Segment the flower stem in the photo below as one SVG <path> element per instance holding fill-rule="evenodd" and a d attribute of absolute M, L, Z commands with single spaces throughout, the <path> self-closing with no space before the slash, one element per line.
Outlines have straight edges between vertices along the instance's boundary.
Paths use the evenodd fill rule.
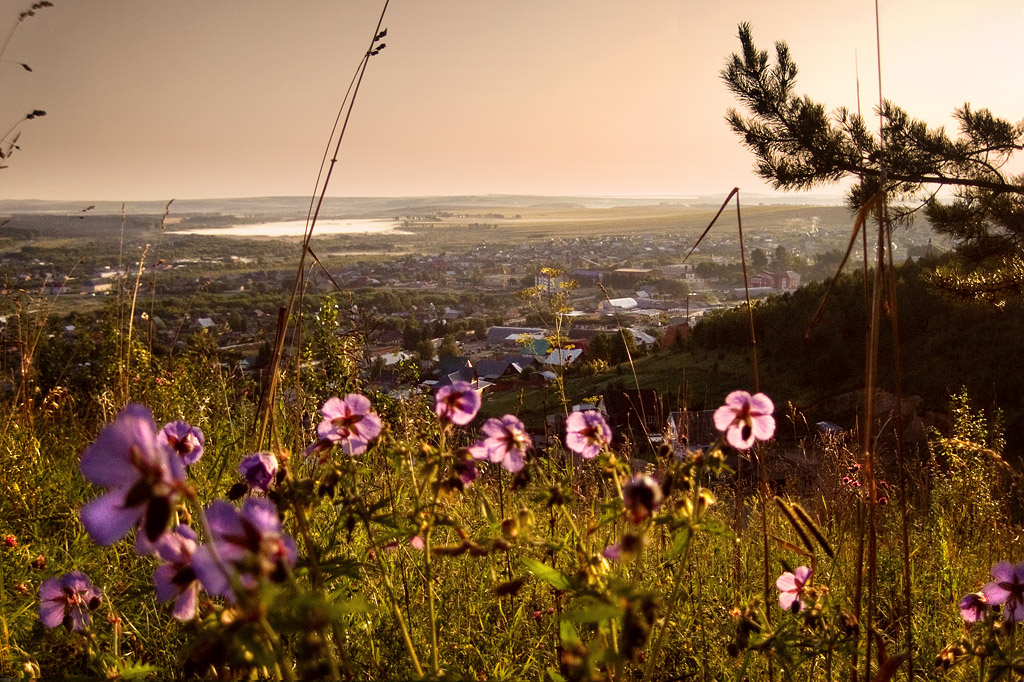
<path fill-rule="evenodd" d="M 407 625 L 396 600 L 393 587 L 388 574 L 385 570 L 381 557 L 381 550 L 374 541 L 369 521 L 364 518 L 364 523 L 377 566 L 383 581 L 384 586 L 405 644 L 418 678 L 423 678 L 424 674 L 422 668 L 411 639 Z"/>
<path fill-rule="evenodd" d="M 676 610 L 683 583 L 683 571 L 687 565 L 693 538 L 692 530 L 687 530 L 688 535 L 684 546 L 682 558 L 678 564 L 673 577 L 674 585 L 668 604 L 668 608 L 656 640 L 648 658 L 644 673 L 643 682 L 650 682 L 654 671 L 655 663 L 659 656 L 670 621 Z"/>
<path fill-rule="evenodd" d="M 279 678 L 290 681 L 295 679 L 291 666 L 284 660 L 284 656 L 279 637 L 270 624 L 264 615 L 260 617 L 259 624 L 275 655 L 275 670 Z"/>
<path fill-rule="evenodd" d="M 292 509 L 295 514 L 296 524 L 302 537 L 309 563 L 310 574 L 316 591 L 319 596 L 326 600 L 327 594 L 319 564 L 314 543 L 305 514 L 305 511 L 300 504 L 293 504 Z M 340 680 L 340 673 L 335 655 L 332 648 L 328 645 L 324 647 L 332 680 Z M 343 647 L 344 641 L 343 636 L 339 631 L 336 623 L 331 621 L 331 631 L 335 643 L 343 657 L 347 660 Z M 351 669 L 346 671 L 351 678 Z"/>
<path fill-rule="evenodd" d="M 430 626 L 431 646 L 431 666 L 435 677 L 439 677 L 440 673 L 438 650 L 437 631 L 432 574 L 431 553 L 431 545 L 432 527 L 425 532 L 424 543 L 424 561 L 425 577 L 427 585 L 428 606 Z"/>

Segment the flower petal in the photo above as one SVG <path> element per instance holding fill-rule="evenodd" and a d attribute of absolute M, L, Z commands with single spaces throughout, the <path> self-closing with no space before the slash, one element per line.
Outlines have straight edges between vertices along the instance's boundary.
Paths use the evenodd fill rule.
<path fill-rule="evenodd" d="M 724 405 L 716 409 L 713 417 L 715 428 L 719 431 L 725 432 L 736 418 L 736 414 L 734 410 L 728 406 Z"/>
<path fill-rule="evenodd" d="M 229 577 L 214 558 L 209 546 L 203 544 L 197 550 L 192 560 L 192 565 L 198 579 L 206 591 L 212 595 L 221 596 L 231 602 L 235 602 L 235 595 L 231 588 Z"/>
<path fill-rule="evenodd" d="M 175 619 L 182 621 L 192 620 L 196 613 L 198 593 L 198 584 L 192 583 L 189 587 L 182 592 L 175 601 L 172 614 Z"/>
<path fill-rule="evenodd" d="M 768 440 L 773 437 L 776 426 L 776 422 L 772 416 L 760 416 L 752 418 L 752 436 L 758 440 Z"/>
<path fill-rule="evenodd" d="M 164 564 L 157 567 L 154 571 L 153 577 L 157 599 L 157 603 L 164 603 L 178 596 L 181 591 L 181 587 L 173 582 L 173 580 L 178 571 L 176 567 L 169 564 Z"/>
<path fill-rule="evenodd" d="M 136 526 L 147 508 L 143 505 L 134 507 L 125 508 L 125 490 L 114 490 L 91 501 L 82 507 L 80 511 L 81 520 L 88 534 L 100 545 L 107 546 L 123 538 L 132 528 Z"/>
<path fill-rule="evenodd" d="M 1001 605 L 1005 603 L 1010 596 L 1012 592 L 1003 588 L 996 582 L 990 582 L 985 585 L 981 591 L 984 595 L 988 604 L 993 605 Z"/>
<path fill-rule="evenodd" d="M 725 399 L 724 404 L 736 411 L 742 411 L 746 409 L 750 403 L 751 396 L 747 391 L 741 390 L 737 390 L 729 393 Z"/>
<path fill-rule="evenodd" d="M 749 402 L 750 412 L 755 415 L 771 415 L 774 411 L 774 404 L 768 396 L 762 393 L 757 393 L 749 397 Z"/>
<path fill-rule="evenodd" d="M 352 413 L 359 414 L 365 414 L 371 409 L 371 402 L 366 396 L 356 393 L 351 393 L 346 396 L 344 401 Z"/>
<path fill-rule="evenodd" d="M 281 523 L 276 505 L 268 499 L 251 497 L 246 499 L 242 509 L 242 516 L 252 524 L 260 533 L 279 533 L 281 529 Z"/>
<path fill-rule="evenodd" d="M 776 581 L 776 586 L 780 591 L 785 592 L 795 591 L 797 587 L 796 584 L 796 580 L 794 574 L 790 572 L 785 572 L 779 576 Z"/>
<path fill-rule="evenodd" d="M 1014 566 L 1008 561 L 1001 561 L 992 566 L 990 573 L 993 579 L 997 582 L 1013 582 Z"/>
<path fill-rule="evenodd" d="M 39 591 L 39 597 L 41 601 L 63 599 L 64 596 L 63 585 L 60 577 L 53 577 L 44 581 L 41 585 Z"/>
<path fill-rule="evenodd" d="M 54 628 L 60 626 L 64 620 L 66 602 L 54 600 L 41 600 L 39 606 L 39 615 L 41 623 L 48 628 Z"/>
<path fill-rule="evenodd" d="M 347 406 L 342 400 L 336 397 L 331 397 L 321 406 L 321 413 L 324 419 L 329 421 L 342 416 L 347 416 Z"/>
<path fill-rule="evenodd" d="M 738 425 L 732 425 L 726 432 L 726 439 L 729 444 L 736 449 L 743 450 L 749 449 L 755 441 L 752 429 L 748 438 L 744 439 L 742 434 L 743 428 Z"/>
<path fill-rule="evenodd" d="M 794 577 L 800 587 L 806 584 L 811 574 L 811 568 L 806 566 L 799 566 L 794 571 Z"/>
<path fill-rule="evenodd" d="M 87 480 L 98 485 L 109 488 L 131 486 L 140 476 L 138 469 L 132 462 L 132 448 L 136 448 L 141 452 L 151 451 L 155 446 L 155 428 L 149 411 L 136 405 L 129 405 L 118 416 L 114 422 L 105 426 L 95 441 L 83 451 L 80 460 L 80 471 Z"/>
<path fill-rule="evenodd" d="M 525 463 L 523 455 L 518 449 L 513 448 L 509 448 L 501 462 L 504 467 L 511 473 L 515 473 L 521 470 Z"/>

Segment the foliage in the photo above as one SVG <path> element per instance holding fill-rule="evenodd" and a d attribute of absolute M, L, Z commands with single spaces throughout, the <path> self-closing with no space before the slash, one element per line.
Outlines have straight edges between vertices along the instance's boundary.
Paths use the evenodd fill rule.
<path fill-rule="evenodd" d="M 1022 256 L 1024 180 L 1006 175 L 1003 170 L 1024 142 L 1024 126 L 996 117 L 986 109 L 974 109 L 968 102 L 953 112 L 960 132 L 953 138 L 942 129 L 932 129 L 888 100 L 879 103 L 880 135 L 874 135 L 861 115 L 842 108 L 829 115 L 824 106 L 796 93 L 797 67 L 785 42 L 776 42 L 774 62 L 754 44 L 750 25 L 739 25 L 740 52 L 730 57 L 721 77 L 749 114 L 730 109 L 726 120 L 757 158 L 757 173 L 778 188 L 801 190 L 850 178 L 857 180 L 849 195 L 849 204 L 858 209 L 881 189 L 905 203 L 924 200 L 927 214 L 936 230 L 955 239 L 965 263 L 988 274 L 980 283 L 956 269 L 943 273 L 936 279 L 945 287 L 965 295 L 983 295 L 1000 301 L 1021 291 L 1020 276 L 1012 264 Z M 940 200 L 935 191 L 947 187 L 955 193 L 951 201 Z M 904 205 L 897 213 L 913 211 Z"/>

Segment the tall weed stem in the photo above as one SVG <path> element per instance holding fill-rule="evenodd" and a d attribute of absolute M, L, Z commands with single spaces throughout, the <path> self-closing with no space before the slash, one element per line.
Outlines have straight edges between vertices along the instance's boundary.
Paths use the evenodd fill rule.
<path fill-rule="evenodd" d="M 408 627 L 399 607 L 392 584 L 381 557 L 381 549 L 374 540 L 369 520 L 364 518 L 364 526 L 372 549 L 376 564 L 401 633 L 418 678 L 424 678 L 424 673 L 410 635 Z"/>
<path fill-rule="evenodd" d="M 655 664 L 659 657 L 671 619 L 674 617 L 678 605 L 683 583 L 683 573 L 687 566 L 693 539 L 693 530 L 687 530 L 687 536 L 680 560 L 673 575 L 673 590 L 669 598 L 666 612 L 656 640 L 647 659 L 643 678 L 643 682 L 650 682 L 653 675 Z"/>

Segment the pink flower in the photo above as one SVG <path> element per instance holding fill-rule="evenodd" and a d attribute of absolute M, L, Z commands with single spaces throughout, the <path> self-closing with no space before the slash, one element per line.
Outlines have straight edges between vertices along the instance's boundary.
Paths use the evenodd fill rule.
<path fill-rule="evenodd" d="M 612 432 L 602 415 L 597 410 L 589 410 L 581 412 L 572 412 L 567 419 L 565 441 L 566 445 L 570 450 L 579 454 L 586 459 L 594 458 L 599 454 L 602 448 L 610 444 L 612 439 Z"/>
<path fill-rule="evenodd" d="M 69 630 L 84 631 L 90 624 L 90 612 L 99 606 L 102 594 L 91 582 L 85 573 L 74 571 L 61 576 L 48 579 L 41 584 L 39 592 L 39 610 L 40 620 L 45 627 L 52 628 L 62 625 Z"/>
<path fill-rule="evenodd" d="M 734 391 L 725 398 L 725 403 L 714 412 L 714 421 L 716 429 L 725 433 L 727 442 L 736 449 L 745 450 L 753 446 L 755 440 L 768 440 L 774 435 L 775 421 L 772 415 L 774 408 L 772 401 L 764 394 L 758 393 L 752 396 L 747 391 Z"/>
<path fill-rule="evenodd" d="M 272 452 L 261 451 L 250 455 L 243 459 L 238 467 L 238 471 L 244 478 L 251 489 L 266 492 L 274 481 L 278 471 L 278 462 L 276 457 Z"/>
<path fill-rule="evenodd" d="M 500 463 L 509 471 L 513 473 L 520 471 L 524 467 L 526 452 L 532 445 L 532 441 L 523 424 L 518 418 L 511 414 L 503 416 L 500 420 L 493 418 L 487 420 L 482 427 L 482 431 L 486 437 L 483 441 L 469 448 L 473 459 L 487 459 L 493 463 Z"/>
<path fill-rule="evenodd" d="M 994 580 L 983 587 L 982 592 L 989 605 L 1003 605 L 1003 619 L 1015 622 L 1024 620 L 1024 564 L 1013 565 L 1007 561 L 1001 561 L 991 567 L 991 574 Z"/>
<path fill-rule="evenodd" d="M 437 392 L 435 398 L 435 412 L 442 421 L 460 425 L 465 425 L 472 421 L 481 407 L 481 395 L 466 381 L 457 381 L 440 388 Z"/>
<path fill-rule="evenodd" d="M 811 568 L 804 566 L 796 567 L 794 572 L 785 572 L 776 579 L 776 587 L 780 590 L 779 603 L 781 608 L 788 611 L 792 610 L 799 611 L 803 609 L 805 605 L 801 598 L 805 586 L 811 576 Z"/>
<path fill-rule="evenodd" d="M 181 457 L 184 464 L 189 465 L 193 464 L 200 459 L 204 451 L 204 435 L 201 430 L 183 421 L 179 420 L 165 424 L 159 433 L 157 437 L 165 438 L 172 449 Z"/>
<path fill-rule="evenodd" d="M 174 600 L 173 613 L 174 618 L 184 621 L 195 618 L 198 596 L 199 583 L 191 563 L 198 546 L 198 538 L 192 529 L 182 523 L 172 531 L 162 534 L 152 548 L 165 563 L 156 568 L 153 575 L 158 603 Z"/>
<path fill-rule="evenodd" d="M 987 598 L 983 592 L 969 593 L 963 597 L 958 604 L 962 618 L 970 624 L 982 619 L 988 606 Z"/>
<path fill-rule="evenodd" d="M 380 418 L 372 411 L 369 399 L 362 395 L 353 393 L 347 395 L 343 401 L 335 396 L 326 401 L 320 410 L 324 418 L 317 427 L 317 433 L 321 441 L 333 444 L 340 444 L 344 453 L 350 455 L 359 455 L 367 449 L 368 443 L 380 434 L 382 427 Z"/>
<path fill-rule="evenodd" d="M 89 535 L 98 543 L 105 546 L 121 539 L 134 527 L 140 524 L 150 542 L 154 542 L 165 531 L 180 493 L 185 487 L 184 460 L 173 451 L 166 437 L 158 436 L 151 412 L 139 404 L 130 404 L 119 413 L 114 422 L 105 426 L 93 444 L 82 452 L 79 468 L 86 479 L 109 490 L 106 494 L 85 504 L 80 513 L 82 522 Z"/>

